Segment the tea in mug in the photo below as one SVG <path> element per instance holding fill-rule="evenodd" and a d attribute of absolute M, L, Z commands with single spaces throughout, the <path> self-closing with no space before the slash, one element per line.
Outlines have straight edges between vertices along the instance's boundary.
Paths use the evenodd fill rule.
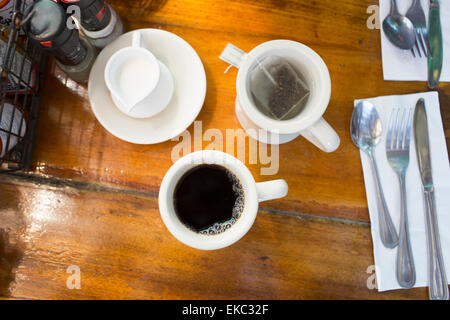
<path fill-rule="evenodd" d="M 257 63 L 250 73 L 250 90 L 256 106 L 262 113 L 271 118 L 277 120 L 288 120 L 293 118 L 302 112 L 308 101 L 310 92 L 307 85 L 286 59 L 276 56 L 267 56 L 257 62 Z"/>

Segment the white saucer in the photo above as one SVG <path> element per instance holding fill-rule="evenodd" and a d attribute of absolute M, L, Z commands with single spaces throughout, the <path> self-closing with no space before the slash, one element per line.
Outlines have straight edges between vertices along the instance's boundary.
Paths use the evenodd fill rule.
<path fill-rule="evenodd" d="M 102 50 L 92 68 L 90 75 L 88 92 L 92 109 L 96 117 L 105 129 L 118 138 L 135 144 L 154 144 L 169 140 L 179 135 L 188 128 L 198 115 L 204 103 L 206 92 L 206 77 L 203 65 L 195 50 L 183 39 L 172 33 L 157 29 L 141 29 L 142 37 L 146 47 L 154 54 L 156 58 L 166 65 L 174 77 L 174 93 L 169 105 L 160 113 L 152 117 L 144 119 L 138 119 L 127 116 L 116 107 L 106 86 L 104 79 L 104 71 L 108 60 L 117 50 L 131 45 L 132 34 L 135 30 L 122 35 Z"/>

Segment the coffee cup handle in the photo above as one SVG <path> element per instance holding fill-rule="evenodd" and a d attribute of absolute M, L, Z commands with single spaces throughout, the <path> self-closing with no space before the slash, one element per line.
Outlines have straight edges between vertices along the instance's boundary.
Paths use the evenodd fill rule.
<path fill-rule="evenodd" d="M 324 118 L 320 118 L 315 124 L 301 132 L 301 135 L 312 143 L 320 149 L 326 152 L 333 152 L 339 147 L 340 143 L 340 138 L 336 132 L 328 123 Z"/>
<path fill-rule="evenodd" d="M 258 202 L 266 201 L 271 200 L 278 199 L 286 196 L 288 192 L 288 186 L 285 180 L 281 179 L 277 179 L 279 180 L 275 180 L 264 182 L 256 183 L 256 186 L 258 198 Z"/>

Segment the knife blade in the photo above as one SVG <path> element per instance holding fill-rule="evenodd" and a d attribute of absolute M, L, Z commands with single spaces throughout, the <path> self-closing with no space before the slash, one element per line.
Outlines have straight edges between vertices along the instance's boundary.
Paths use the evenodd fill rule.
<path fill-rule="evenodd" d="M 416 106 L 414 114 L 414 128 L 416 147 L 419 169 L 423 185 L 425 190 L 431 190 L 433 187 L 433 182 L 431 170 L 431 162 L 429 142 L 428 133 L 427 116 L 425 108 L 425 103 L 424 99 L 419 99 Z"/>
<path fill-rule="evenodd" d="M 440 14 L 440 0 L 430 0 L 429 22 L 428 31 L 428 35 L 431 54 L 428 55 L 428 82 L 429 88 L 436 88 L 438 84 L 440 79 L 443 62 L 443 44 L 441 23 Z"/>
<path fill-rule="evenodd" d="M 442 253 L 441 249 L 436 210 L 432 172 L 429 135 L 427 120 L 427 116 L 424 99 L 419 99 L 416 106 L 414 114 L 414 130 L 416 151 L 419 169 L 422 181 L 425 201 L 426 223 L 428 249 L 429 295 L 430 299 L 435 300 L 449 300 L 448 286 L 445 267 L 443 263 Z"/>

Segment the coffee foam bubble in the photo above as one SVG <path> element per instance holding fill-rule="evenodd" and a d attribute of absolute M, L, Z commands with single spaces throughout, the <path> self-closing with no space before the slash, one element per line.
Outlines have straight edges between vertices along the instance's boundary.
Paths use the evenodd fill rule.
<path fill-rule="evenodd" d="M 234 192 L 237 196 L 234 207 L 233 206 L 232 218 L 224 222 L 216 223 L 208 228 L 198 232 L 203 235 L 216 235 L 224 232 L 232 227 L 240 217 L 244 209 L 245 203 L 245 196 L 243 188 L 238 178 L 234 174 L 227 170 L 227 174 L 229 178 L 234 182 L 232 187 Z"/>

